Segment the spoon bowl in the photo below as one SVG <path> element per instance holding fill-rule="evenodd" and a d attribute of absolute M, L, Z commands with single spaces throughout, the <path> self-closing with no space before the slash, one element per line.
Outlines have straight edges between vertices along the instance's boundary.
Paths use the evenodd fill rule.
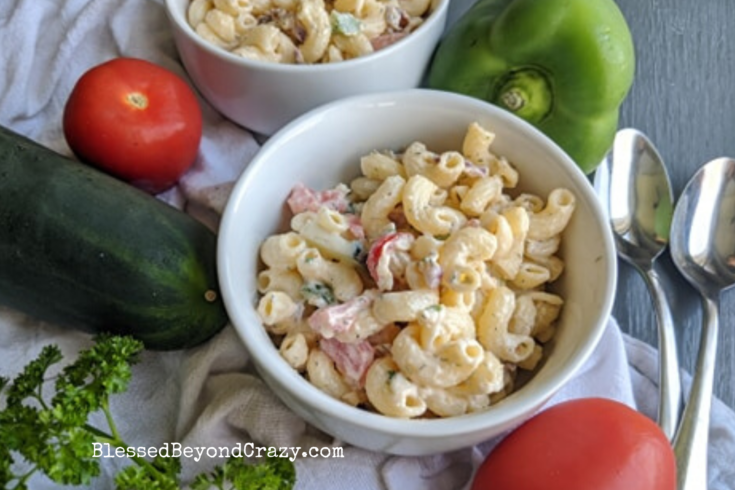
<path fill-rule="evenodd" d="M 673 213 L 671 184 L 663 160 L 652 142 L 640 131 L 627 127 L 617 133 L 612 150 L 608 155 L 610 174 L 610 196 L 609 207 L 611 224 L 621 255 L 630 262 L 646 266 L 658 257 L 666 247 L 669 239 L 669 227 Z"/>
<path fill-rule="evenodd" d="M 595 174 L 595 187 L 607 211 L 619 256 L 634 267 L 644 280 L 654 301 L 658 330 L 659 358 L 659 400 L 658 423 L 669 439 L 673 438 L 681 405 L 681 390 L 675 333 L 670 308 L 658 274 L 654 268 L 654 262 L 667 247 L 673 211 L 673 199 L 669 176 L 660 154 L 645 134 L 633 128 L 625 128 L 617 132 L 611 149 Z"/>
<path fill-rule="evenodd" d="M 676 232 L 671 246 L 674 262 L 688 281 L 701 291 L 710 295 L 718 295 L 720 291 L 735 284 L 735 160 L 728 158 L 718 158 L 705 165 L 692 179 L 687 186 L 676 209 L 673 226 Z"/>
<path fill-rule="evenodd" d="M 680 272 L 701 294 L 703 306 L 703 324 L 690 395 L 683 414 L 681 423 L 674 440 L 674 450 L 677 461 L 678 490 L 698 490 L 707 488 L 707 452 L 709 425 L 717 347 L 719 298 L 722 291 L 735 285 L 735 160 L 728 158 L 718 158 L 706 164 L 694 175 L 685 188 L 675 210 L 671 230 L 671 252 L 673 260 Z"/>

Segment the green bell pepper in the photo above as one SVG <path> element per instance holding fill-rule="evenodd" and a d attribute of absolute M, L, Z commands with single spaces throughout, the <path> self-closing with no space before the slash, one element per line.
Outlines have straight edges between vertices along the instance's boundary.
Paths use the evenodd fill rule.
<path fill-rule="evenodd" d="M 564 149 L 585 173 L 592 173 L 610 148 L 618 125 L 619 108 L 628 93 L 634 79 L 635 57 L 633 42 L 626 20 L 613 0 L 479 0 L 450 28 L 437 48 L 428 73 L 427 84 L 431 88 L 461 93 L 489 101 L 514 113 L 534 125 Z"/>

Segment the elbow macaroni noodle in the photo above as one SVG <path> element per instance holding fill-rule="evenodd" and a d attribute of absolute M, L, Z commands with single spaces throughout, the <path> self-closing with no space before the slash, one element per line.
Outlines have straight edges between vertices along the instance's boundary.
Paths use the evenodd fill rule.
<path fill-rule="evenodd" d="M 263 266 L 258 276 L 258 313 L 284 361 L 322 391 L 346 403 L 394 417 L 449 417 L 485 409 L 514 391 L 518 371 L 534 371 L 545 358 L 544 344 L 553 338 L 564 300 L 547 287 L 563 273 L 564 260 L 559 255 L 563 232 L 574 214 L 575 195 L 566 189 L 553 189 L 545 201 L 541 196 L 513 191 L 519 175 L 507 159 L 492 154 L 493 133 L 476 123 L 469 125 L 460 151 L 431 152 L 422 142 L 413 142 L 403 151 L 372 151 L 357 162 L 362 173 L 349 184 L 322 191 L 311 190 L 302 185 L 295 186 L 287 201 L 293 213 L 290 230 L 268 237 L 261 246 L 260 256 Z M 339 0 L 335 3 L 352 13 L 372 8 L 368 0 Z M 248 0 L 222 0 L 214 3 L 233 10 Z"/>
<path fill-rule="evenodd" d="M 408 35 L 421 25 L 431 12 L 431 0 L 192 0 L 189 5 L 187 17 L 189 24 L 202 39 L 241 57 L 271 62 L 308 64 L 337 62 L 370 54 Z"/>

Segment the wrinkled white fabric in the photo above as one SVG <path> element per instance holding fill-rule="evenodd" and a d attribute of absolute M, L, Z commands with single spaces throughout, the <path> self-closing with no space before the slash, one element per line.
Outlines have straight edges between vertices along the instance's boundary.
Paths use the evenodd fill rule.
<path fill-rule="evenodd" d="M 63 137 L 61 122 L 64 104 L 76 80 L 90 67 L 118 56 L 140 57 L 156 63 L 188 79 L 176 53 L 161 0 L 4 0 L 0 5 L 0 123 L 63 154 L 71 155 Z M 161 447 L 175 443 L 193 447 L 232 447 L 250 442 L 268 446 L 326 447 L 339 443 L 309 426 L 287 409 L 254 371 L 243 346 L 230 326 L 210 341 L 186 352 L 145 352 L 126 393 L 112 398 L 112 410 L 125 439 L 135 447 Z M 437 456 L 414 458 L 389 456 L 344 446 L 344 458 L 297 458 L 297 490 L 323 490 L 351 488 L 355 490 L 459 490 L 467 487 L 478 464 L 497 442 L 497 438 L 475 447 Z M 159 196 L 216 229 L 231 186 L 260 146 L 252 134 L 219 116 L 204 100 L 200 100 L 204 116 L 204 135 L 198 160 L 177 187 Z M 654 418 L 656 406 L 656 353 L 651 347 L 622 334 L 614 320 L 610 321 L 599 347 L 578 374 L 548 404 L 578 397 L 599 396 L 621 400 Z M 58 344 L 68 361 L 91 342 L 88 335 L 37 322 L 19 313 L 0 308 L 0 376 L 13 376 L 48 343 Z M 710 490 L 732 490 L 735 474 L 726 460 L 735 454 L 735 414 L 718 400 L 713 407 L 710 452 Z M 128 461 L 123 458 L 101 458 L 103 473 L 93 484 L 93 489 L 113 489 L 112 475 Z M 182 458 L 184 480 L 219 463 L 222 458 L 204 456 L 200 458 Z M 59 488 L 40 474 L 29 482 L 32 489 Z M 96 413 L 91 423 L 104 427 L 104 420 Z"/>

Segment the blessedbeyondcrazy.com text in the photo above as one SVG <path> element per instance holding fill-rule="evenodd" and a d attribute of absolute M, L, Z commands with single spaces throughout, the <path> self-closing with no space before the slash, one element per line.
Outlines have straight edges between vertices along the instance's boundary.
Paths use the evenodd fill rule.
<path fill-rule="evenodd" d="M 255 458 L 268 457 L 287 458 L 292 462 L 300 455 L 304 457 L 343 458 L 344 452 L 342 447 L 312 447 L 304 450 L 300 447 L 293 447 L 257 446 L 253 443 L 238 443 L 232 447 L 199 447 L 183 446 L 180 442 L 164 443 L 158 447 L 118 447 L 105 443 L 95 442 L 93 457 L 104 458 L 141 457 L 155 458 L 159 456 L 164 457 L 187 458 L 199 462 L 202 457 L 243 458 Z"/>

